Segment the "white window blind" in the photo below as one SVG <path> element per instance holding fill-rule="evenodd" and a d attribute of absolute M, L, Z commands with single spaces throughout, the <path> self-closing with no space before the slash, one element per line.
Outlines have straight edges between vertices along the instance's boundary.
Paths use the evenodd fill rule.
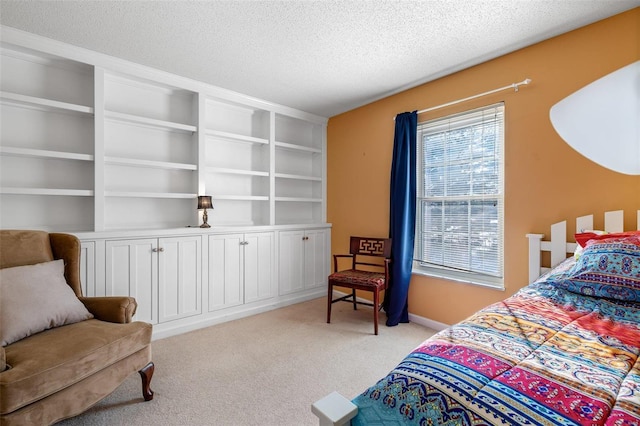
<path fill-rule="evenodd" d="M 439 276 L 493 286 L 502 287 L 503 265 L 503 188 L 504 104 L 490 106 L 418 124 L 418 163 L 417 167 L 418 184 L 416 226 L 416 243 L 414 268 Z"/>

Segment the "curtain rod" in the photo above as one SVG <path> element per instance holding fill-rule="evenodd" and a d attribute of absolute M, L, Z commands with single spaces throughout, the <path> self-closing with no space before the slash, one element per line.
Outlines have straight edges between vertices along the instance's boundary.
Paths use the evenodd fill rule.
<path fill-rule="evenodd" d="M 528 85 L 533 80 L 527 78 L 520 82 L 488 91 L 468 97 L 425 109 L 417 111 L 417 114 L 419 114 L 450 106 L 470 100 L 512 88 L 517 92 L 518 92 L 520 85 Z"/>

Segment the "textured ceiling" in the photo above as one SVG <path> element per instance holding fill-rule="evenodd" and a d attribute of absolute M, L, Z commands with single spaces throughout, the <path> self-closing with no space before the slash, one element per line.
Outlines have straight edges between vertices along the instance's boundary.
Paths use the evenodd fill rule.
<path fill-rule="evenodd" d="M 640 6 L 640 0 L 445 0 L 399 1 L 395 0 L 253 1 L 62 1 L 0 0 L 0 23 L 12 27 L 166 71 L 276 103 L 329 117 L 414 86 L 635 7 Z"/>

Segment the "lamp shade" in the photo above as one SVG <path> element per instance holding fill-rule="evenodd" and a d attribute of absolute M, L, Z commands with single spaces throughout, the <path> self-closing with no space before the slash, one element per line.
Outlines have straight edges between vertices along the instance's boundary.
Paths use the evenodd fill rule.
<path fill-rule="evenodd" d="M 212 209 L 212 201 L 211 196 L 205 196 L 198 196 L 198 204 L 197 209 Z"/>
<path fill-rule="evenodd" d="M 550 109 L 550 119 L 556 131 L 563 140 L 582 155 L 608 169 L 628 175 L 640 175 L 640 61 L 636 61 L 613 72 L 589 84 L 563 99 Z"/>

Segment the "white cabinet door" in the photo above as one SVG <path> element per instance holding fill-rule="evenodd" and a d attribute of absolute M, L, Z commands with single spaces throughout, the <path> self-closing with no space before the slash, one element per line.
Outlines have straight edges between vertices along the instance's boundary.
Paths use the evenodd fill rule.
<path fill-rule="evenodd" d="M 95 241 L 81 241 L 80 270 L 80 277 L 83 296 L 92 297 L 96 295 L 95 288 L 96 281 L 95 270 Z"/>
<path fill-rule="evenodd" d="M 270 232 L 260 233 L 213 235 L 209 237 L 209 278 L 208 282 L 209 298 L 209 311 L 211 311 L 266 299 L 274 296 L 274 234 Z"/>
<path fill-rule="evenodd" d="M 201 237 L 196 235 L 191 237 L 182 237 L 162 238 L 158 239 L 158 248 L 157 253 L 158 257 L 159 323 L 199 314 L 201 314 Z"/>
<path fill-rule="evenodd" d="M 279 292 L 283 295 L 299 291 L 304 289 L 304 239 L 305 235 L 304 231 L 284 231 L 279 233 Z"/>
<path fill-rule="evenodd" d="M 122 240 L 111 240 L 106 242 L 106 295 L 125 295 L 134 297 L 139 305 L 134 319 L 151 323 L 164 322 L 201 313 L 201 236 L 152 239 Z"/>
<path fill-rule="evenodd" d="M 244 239 L 243 251 L 244 259 L 244 275 L 245 303 L 268 299 L 274 295 L 273 289 L 274 281 L 274 235 L 271 231 L 266 233 L 255 233 L 245 234 Z"/>
<path fill-rule="evenodd" d="M 157 304 L 158 298 L 157 288 L 158 266 L 158 257 L 155 252 L 157 248 L 157 239 L 141 239 L 137 240 L 115 240 L 106 242 L 106 296 L 114 295 L 131 296 L 136 299 L 138 306 L 134 319 L 154 324 L 158 322 Z"/>
<path fill-rule="evenodd" d="M 304 284 L 305 288 L 315 288 L 327 286 L 328 268 L 328 231 L 320 229 L 318 230 L 307 230 L 305 234 L 304 247 L 304 253 L 305 259 L 304 263 L 305 267 Z"/>
<path fill-rule="evenodd" d="M 279 278 L 280 294 L 286 294 L 308 289 L 318 288 L 325 286 L 329 270 L 329 247 L 330 237 L 329 230 L 321 229 L 312 229 L 303 231 L 284 231 L 279 233 Z"/>
<path fill-rule="evenodd" d="M 242 267 L 241 253 L 243 238 L 243 234 L 231 234 L 229 235 L 213 235 L 209 236 L 209 274 L 208 283 L 209 297 L 208 310 L 212 311 L 227 307 L 239 305 L 243 303 Z"/>

